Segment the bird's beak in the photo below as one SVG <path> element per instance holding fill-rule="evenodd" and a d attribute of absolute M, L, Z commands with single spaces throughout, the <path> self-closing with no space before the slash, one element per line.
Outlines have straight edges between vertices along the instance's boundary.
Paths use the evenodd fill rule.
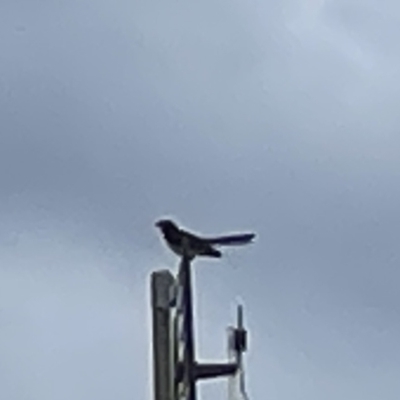
<path fill-rule="evenodd" d="M 160 221 L 157 221 L 155 224 L 156 227 L 159 228 L 161 227 L 161 225 Z"/>

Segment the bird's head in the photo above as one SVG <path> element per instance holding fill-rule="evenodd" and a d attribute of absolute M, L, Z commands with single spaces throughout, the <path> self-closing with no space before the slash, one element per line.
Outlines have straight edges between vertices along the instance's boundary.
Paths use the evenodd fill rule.
<path fill-rule="evenodd" d="M 174 229 L 172 230 L 178 229 L 176 225 L 172 220 L 166 219 L 161 219 L 155 223 L 155 226 L 162 230 L 162 231 L 169 230 Z"/>

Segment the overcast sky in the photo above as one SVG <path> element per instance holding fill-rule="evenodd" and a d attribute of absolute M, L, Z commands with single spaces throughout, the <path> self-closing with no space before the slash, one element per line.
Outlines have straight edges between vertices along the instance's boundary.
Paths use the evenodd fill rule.
<path fill-rule="evenodd" d="M 245 1 L 85 0 L 1 0 L 0 11 L 0 398 L 10 400 L 145 400 L 151 395 L 149 296 L 149 273 L 158 268 L 175 268 L 178 260 L 164 248 L 153 226 L 156 219 L 167 214 L 194 231 L 213 234 L 234 230 L 255 230 L 259 236 L 256 245 L 229 251 L 223 261 L 197 261 L 196 266 L 198 356 L 202 359 L 225 359 L 225 327 L 233 321 L 233 306 L 237 298 L 244 300 L 251 337 L 247 366 L 249 398 L 277 400 L 398 399 L 400 395 L 400 297 L 399 286 L 400 174 L 400 6 L 395 0 L 324 0 Z M 225 398 L 226 382 L 202 385 L 203 400 Z"/>

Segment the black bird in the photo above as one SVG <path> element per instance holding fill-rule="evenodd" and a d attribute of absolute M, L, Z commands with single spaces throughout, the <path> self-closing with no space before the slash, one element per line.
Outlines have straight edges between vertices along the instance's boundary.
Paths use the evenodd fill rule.
<path fill-rule="evenodd" d="M 256 235 L 252 233 L 236 234 L 209 238 L 201 237 L 181 229 L 172 221 L 168 219 L 161 219 L 155 225 L 160 229 L 165 240 L 170 249 L 178 255 L 183 257 L 184 253 L 184 246 L 186 246 L 186 254 L 191 260 L 196 256 L 206 256 L 218 258 L 222 257 L 222 253 L 213 246 L 242 245 L 250 243 Z"/>

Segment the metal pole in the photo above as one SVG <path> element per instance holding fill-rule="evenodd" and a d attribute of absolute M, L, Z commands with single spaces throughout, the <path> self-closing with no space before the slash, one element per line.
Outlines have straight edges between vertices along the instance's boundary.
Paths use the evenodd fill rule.
<path fill-rule="evenodd" d="M 171 333 L 170 298 L 174 281 L 172 274 L 168 270 L 154 272 L 151 276 L 151 293 L 152 315 L 153 337 L 153 365 L 154 387 L 154 400 L 172 400 L 171 395 L 172 391 L 171 382 L 172 373 L 171 369 L 172 365 L 170 360 L 171 354 Z"/>
<path fill-rule="evenodd" d="M 184 387 L 186 392 L 184 395 L 185 400 L 196 400 L 196 382 L 195 359 L 194 333 L 193 318 L 193 307 L 192 294 L 190 257 L 184 255 L 182 258 L 178 275 L 179 287 L 182 291 L 180 298 L 182 303 L 177 306 L 181 308 L 183 325 L 182 333 L 185 335 L 184 340 L 185 346 L 182 363 L 183 370 L 184 372 L 182 378 Z"/>

